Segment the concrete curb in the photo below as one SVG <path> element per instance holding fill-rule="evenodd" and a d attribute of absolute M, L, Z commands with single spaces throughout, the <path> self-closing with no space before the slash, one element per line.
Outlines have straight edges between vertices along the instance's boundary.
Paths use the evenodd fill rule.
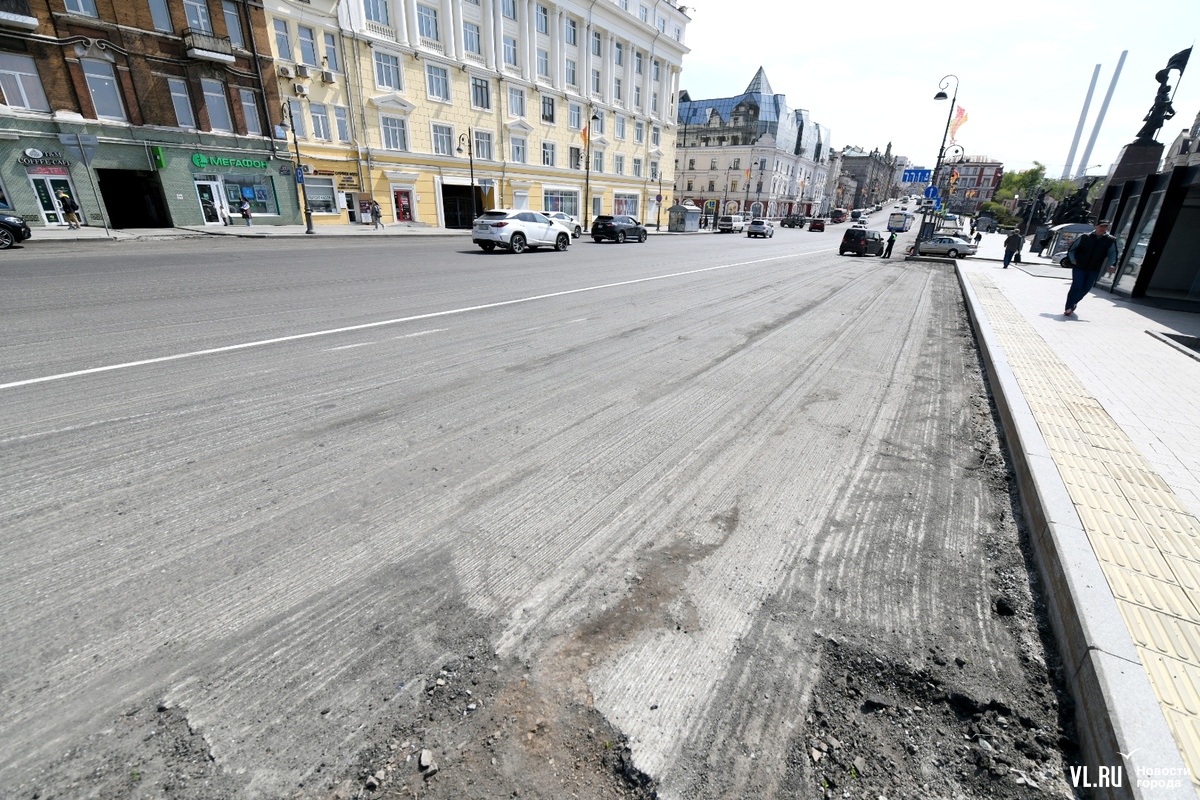
<path fill-rule="evenodd" d="M 1187 776 L 1185 765 L 1091 544 L 1033 415 L 968 278 L 958 266 L 959 281 L 984 362 L 1015 471 L 1022 510 L 1029 525 L 1032 545 L 1050 620 L 1066 671 L 1067 684 L 1076 705 L 1075 718 L 1088 780 L 1096 784 L 1100 767 L 1124 767 L 1121 786 L 1093 787 L 1095 798 L 1196 798 L 1190 779 L 1177 789 L 1138 787 L 1136 777 L 1171 768 L 1176 776 Z"/>

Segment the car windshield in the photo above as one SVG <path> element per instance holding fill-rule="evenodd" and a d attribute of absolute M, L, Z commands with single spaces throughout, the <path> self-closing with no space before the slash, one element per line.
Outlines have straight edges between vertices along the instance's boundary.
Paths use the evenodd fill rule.
<path fill-rule="evenodd" d="M 612 222 L 615 218 L 611 216 L 597 216 L 595 219 L 596 222 Z"/>
<path fill-rule="evenodd" d="M 505 211 L 487 211 L 480 217 L 484 219 L 501 219 L 509 217 L 509 212 Z"/>

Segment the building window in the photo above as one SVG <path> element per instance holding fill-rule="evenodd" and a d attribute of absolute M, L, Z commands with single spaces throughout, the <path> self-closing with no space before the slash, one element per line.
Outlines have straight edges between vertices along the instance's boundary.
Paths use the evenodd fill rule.
<path fill-rule="evenodd" d="M 736 193 L 738 189 L 738 180 L 732 180 L 730 186 L 730 192 Z"/>
<path fill-rule="evenodd" d="M 487 110 L 491 110 L 490 95 L 490 81 L 485 78 L 473 77 L 471 80 L 472 102 L 472 106 L 479 109 Z"/>
<path fill-rule="evenodd" d="M 331 132 L 328 114 L 325 104 L 310 103 L 310 110 L 313 126 L 313 138 L 321 140 L 332 140 Z"/>
<path fill-rule="evenodd" d="M 655 147 L 660 146 L 661 140 L 661 128 L 657 126 L 653 126 L 651 133 L 651 145 Z"/>
<path fill-rule="evenodd" d="M 4 102 L 9 106 L 24 108 L 29 110 L 49 112 L 50 108 L 33 59 L 27 56 L 4 53 L 0 53 L 0 89 L 3 93 Z"/>
<path fill-rule="evenodd" d="M 339 214 L 336 202 L 336 196 L 333 179 L 313 176 L 305 176 L 305 194 L 310 210 L 315 214 Z"/>
<path fill-rule="evenodd" d="M 681 42 L 682 38 L 682 29 L 679 25 L 674 26 L 673 38 L 677 41 Z"/>
<path fill-rule="evenodd" d="M 689 179 L 686 185 L 686 190 L 690 192 L 694 190 L 694 181 Z"/>
<path fill-rule="evenodd" d="M 335 122 L 339 141 L 344 142 L 351 142 L 348 109 L 344 107 L 334 107 L 335 117 Z"/>
<path fill-rule="evenodd" d="M 621 78 L 617 77 L 614 80 L 614 99 L 618 101 L 622 100 L 622 82 Z"/>
<path fill-rule="evenodd" d="M 451 156 L 453 147 L 453 131 L 450 126 L 441 124 L 434 123 L 432 126 L 432 135 L 433 151 L 435 155 Z"/>
<path fill-rule="evenodd" d="M 597 31 L 592 32 L 591 49 L 593 56 L 600 56 L 602 49 L 602 39 L 601 34 Z"/>
<path fill-rule="evenodd" d="M 493 140 L 491 131 L 482 131 L 476 130 L 474 133 L 474 157 L 478 159 L 487 160 L 493 160 L 492 142 Z"/>
<path fill-rule="evenodd" d="M 502 12 L 504 17 L 511 19 L 516 20 L 516 0 L 502 0 Z"/>
<path fill-rule="evenodd" d="M 556 145 L 552 142 L 542 142 L 542 165 L 552 167 L 556 166 Z"/>
<path fill-rule="evenodd" d="M 635 52 L 634 57 L 635 74 L 643 74 L 643 56 L 641 52 Z"/>
<path fill-rule="evenodd" d="M 312 66 L 318 66 L 318 61 L 315 37 L 313 29 L 303 26 L 299 26 L 299 40 L 301 61 L 305 64 Z"/>
<path fill-rule="evenodd" d="M 614 206 L 613 213 L 616 214 L 632 216 L 636 218 L 638 215 L 638 209 L 639 197 L 636 195 L 624 194 L 614 194 Z"/>
<path fill-rule="evenodd" d="M 543 207 L 546 212 L 562 212 L 574 216 L 578 215 L 579 203 L 579 191 L 554 190 L 546 189 L 543 193 Z"/>
<path fill-rule="evenodd" d="M 571 129 L 576 130 L 583 130 L 582 115 L 582 106 L 572 103 L 569 106 L 569 117 L 568 124 Z"/>
<path fill-rule="evenodd" d="M 98 17 L 94 0 L 66 0 L 66 10 L 73 13 L 96 17 Z"/>
<path fill-rule="evenodd" d="M 435 41 L 439 40 L 438 29 L 437 10 L 428 6 L 422 5 L 417 5 L 417 10 L 419 37 Z"/>
<path fill-rule="evenodd" d="M 614 46 L 614 58 L 616 66 L 623 66 L 624 45 L 618 41 Z"/>
<path fill-rule="evenodd" d="M 399 151 L 404 151 L 408 150 L 406 119 L 385 115 L 381 115 L 381 128 L 383 148 L 388 150 Z"/>
<path fill-rule="evenodd" d="M 509 112 L 510 116 L 521 117 L 526 117 L 525 93 L 523 89 L 514 87 L 510 87 L 508 92 L 509 98 Z"/>
<path fill-rule="evenodd" d="M 710 170 L 714 170 L 718 169 L 718 161 L 716 158 L 712 158 L 710 162 Z"/>
<path fill-rule="evenodd" d="M 642 177 L 642 159 L 635 157 L 632 162 L 632 173 L 634 177 Z"/>
<path fill-rule="evenodd" d="M 112 66 L 107 62 L 83 60 L 81 62 L 93 104 L 98 118 L 126 121 L 126 117 Z"/>
<path fill-rule="evenodd" d="M 201 83 L 206 106 L 208 110 L 211 130 L 233 132 L 233 126 L 225 86 L 221 81 L 202 78 Z"/>
<path fill-rule="evenodd" d="M 222 5 L 223 16 L 231 44 L 235 47 L 245 49 L 245 42 L 241 24 L 241 20 L 237 4 L 231 0 L 223 0 Z"/>
<path fill-rule="evenodd" d="M 151 13 L 152 24 L 156 30 L 170 32 L 174 30 L 166 0 L 150 0 L 149 4 Z"/>
<path fill-rule="evenodd" d="M 564 30 L 566 43 L 569 45 L 577 45 L 577 24 L 575 20 L 571 19 L 567 19 L 565 22 L 565 28 Z"/>
<path fill-rule="evenodd" d="M 593 133 L 603 135 L 605 132 L 605 126 L 606 116 L 603 111 L 595 111 L 591 123 L 591 129 Z"/>
<path fill-rule="evenodd" d="M 470 22 L 463 22 L 464 46 L 465 50 L 478 55 L 482 53 L 481 46 L 480 29 L 478 25 Z"/>
<path fill-rule="evenodd" d="M 648 24 L 649 14 L 649 9 L 643 5 L 639 7 L 639 19 L 644 23 Z"/>
<path fill-rule="evenodd" d="M 650 161 L 650 179 L 653 180 L 657 179 L 659 174 L 659 161 Z"/>
<path fill-rule="evenodd" d="M 332 33 L 324 32 L 325 54 L 325 65 L 328 70 L 335 72 L 340 71 L 337 53 L 337 47 L 336 36 Z"/>
<path fill-rule="evenodd" d="M 602 173 L 604 165 L 604 152 L 598 150 L 593 152 L 592 157 L 593 155 L 592 172 Z"/>
<path fill-rule="evenodd" d="M 546 6 L 538 5 L 536 8 L 536 29 L 538 33 L 548 34 L 548 10 Z"/>
<path fill-rule="evenodd" d="M 552 124 L 555 122 L 555 99 L 552 97 L 543 96 L 541 106 L 541 121 Z"/>
<path fill-rule="evenodd" d="M 652 92 L 651 113 L 658 113 L 658 92 Z"/>
<path fill-rule="evenodd" d="M 591 77 L 592 92 L 598 94 L 601 90 L 601 73 L 599 69 L 593 69 Z"/>
<path fill-rule="evenodd" d="M 401 82 L 399 58 L 396 56 L 376 51 L 374 55 L 376 70 L 377 88 L 389 88 L 397 91 L 401 89 Z"/>
<path fill-rule="evenodd" d="M 517 66 L 517 43 L 515 37 L 504 36 L 502 40 L 503 48 L 503 59 L 505 64 L 511 66 Z"/>
<path fill-rule="evenodd" d="M 569 149 L 569 168 L 577 170 L 582 168 L 582 149 L 576 146 L 571 146 Z"/>
<path fill-rule="evenodd" d="M 257 96 L 253 91 L 245 89 L 239 89 L 239 96 L 248 135 L 260 136 L 264 134 L 262 123 L 258 108 Z"/>
<path fill-rule="evenodd" d="M 549 76 L 549 55 L 547 51 L 543 49 L 537 49 L 536 54 L 537 72 L 538 76 L 548 78 Z"/>
<path fill-rule="evenodd" d="M 273 23 L 275 32 L 277 52 L 279 58 L 286 60 L 292 60 L 293 56 L 287 24 L 285 20 L 275 19 Z"/>
<path fill-rule="evenodd" d="M 288 100 L 289 112 L 289 120 L 294 124 L 295 128 L 292 134 L 297 138 L 308 138 L 307 130 L 302 104 L 297 100 Z"/>
<path fill-rule="evenodd" d="M 618 175 L 623 175 L 625 167 L 625 156 L 620 154 L 614 155 L 614 173 Z"/>
<path fill-rule="evenodd" d="M 652 63 L 652 79 L 656 82 L 660 81 L 661 64 L 659 60 L 655 59 Z"/>
<path fill-rule="evenodd" d="M 617 139 L 622 140 L 626 139 L 626 117 L 618 115 L 615 119 L 615 135 Z"/>
<path fill-rule="evenodd" d="M 213 33 L 212 25 L 206 0 L 184 0 L 185 17 L 189 28 L 209 35 Z"/>
<path fill-rule="evenodd" d="M 663 16 L 656 16 L 656 26 L 658 30 L 662 33 L 666 33 L 667 21 Z"/>
<path fill-rule="evenodd" d="M 644 142 L 644 133 L 645 129 L 644 122 L 638 120 L 635 124 L 635 134 L 634 139 L 636 143 L 640 144 Z"/>
<path fill-rule="evenodd" d="M 715 181 L 713 180 L 709 180 L 708 183 L 708 188 L 707 190 L 711 192 L 716 190 L 715 189 Z"/>
<path fill-rule="evenodd" d="M 386 26 L 390 26 L 390 20 L 388 0 L 363 0 L 364 13 L 368 21 L 377 23 Z"/>
<path fill-rule="evenodd" d="M 433 99 L 447 102 L 451 100 L 448 72 L 446 68 L 430 64 L 426 65 L 428 95 Z"/>
<path fill-rule="evenodd" d="M 566 83 L 571 86 L 577 86 L 577 73 L 576 62 L 573 60 L 567 59 L 565 63 L 565 75 Z"/>
<path fill-rule="evenodd" d="M 526 148 L 527 142 L 526 138 L 514 137 L 510 140 L 511 146 L 511 161 L 518 163 L 526 163 Z"/>
<path fill-rule="evenodd" d="M 190 97 L 185 80 L 177 78 L 168 78 L 167 80 L 178 126 L 186 128 L 197 128 Z"/>
<path fill-rule="evenodd" d="M 633 96 L 634 104 L 635 108 L 640 110 L 642 105 L 641 96 L 641 86 L 635 83 L 634 87 Z"/>

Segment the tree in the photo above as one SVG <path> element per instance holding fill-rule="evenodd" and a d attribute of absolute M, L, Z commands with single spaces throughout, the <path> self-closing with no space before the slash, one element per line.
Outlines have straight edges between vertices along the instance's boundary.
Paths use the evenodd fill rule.
<path fill-rule="evenodd" d="M 982 216 L 988 216 L 995 220 L 1000 226 L 1014 226 L 1020 223 L 1020 218 L 1010 213 L 1005 206 L 997 202 L 986 202 L 981 205 L 979 215 Z"/>

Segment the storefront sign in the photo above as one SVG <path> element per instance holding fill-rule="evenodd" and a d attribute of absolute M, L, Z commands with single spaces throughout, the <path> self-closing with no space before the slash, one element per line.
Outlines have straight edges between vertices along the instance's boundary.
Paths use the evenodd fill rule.
<path fill-rule="evenodd" d="M 211 156 L 197 152 L 192 154 L 191 160 L 194 166 L 199 169 L 204 169 L 211 166 L 262 169 L 267 169 L 271 166 L 268 161 L 253 159 L 239 159 L 217 156 Z"/>
<path fill-rule="evenodd" d="M 44 152 L 36 148 L 29 148 L 23 151 L 23 156 L 18 159 L 18 163 L 28 166 L 49 165 L 69 166 L 71 162 L 61 153 L 54 151 Z"/>
<path fill-rule="evenodd" d="M 337 173 L 338 179 L 338 188 L 343 191 L 350 190 L 358 190 L 360 185 L 358 175 L 354 173 Z"/>

